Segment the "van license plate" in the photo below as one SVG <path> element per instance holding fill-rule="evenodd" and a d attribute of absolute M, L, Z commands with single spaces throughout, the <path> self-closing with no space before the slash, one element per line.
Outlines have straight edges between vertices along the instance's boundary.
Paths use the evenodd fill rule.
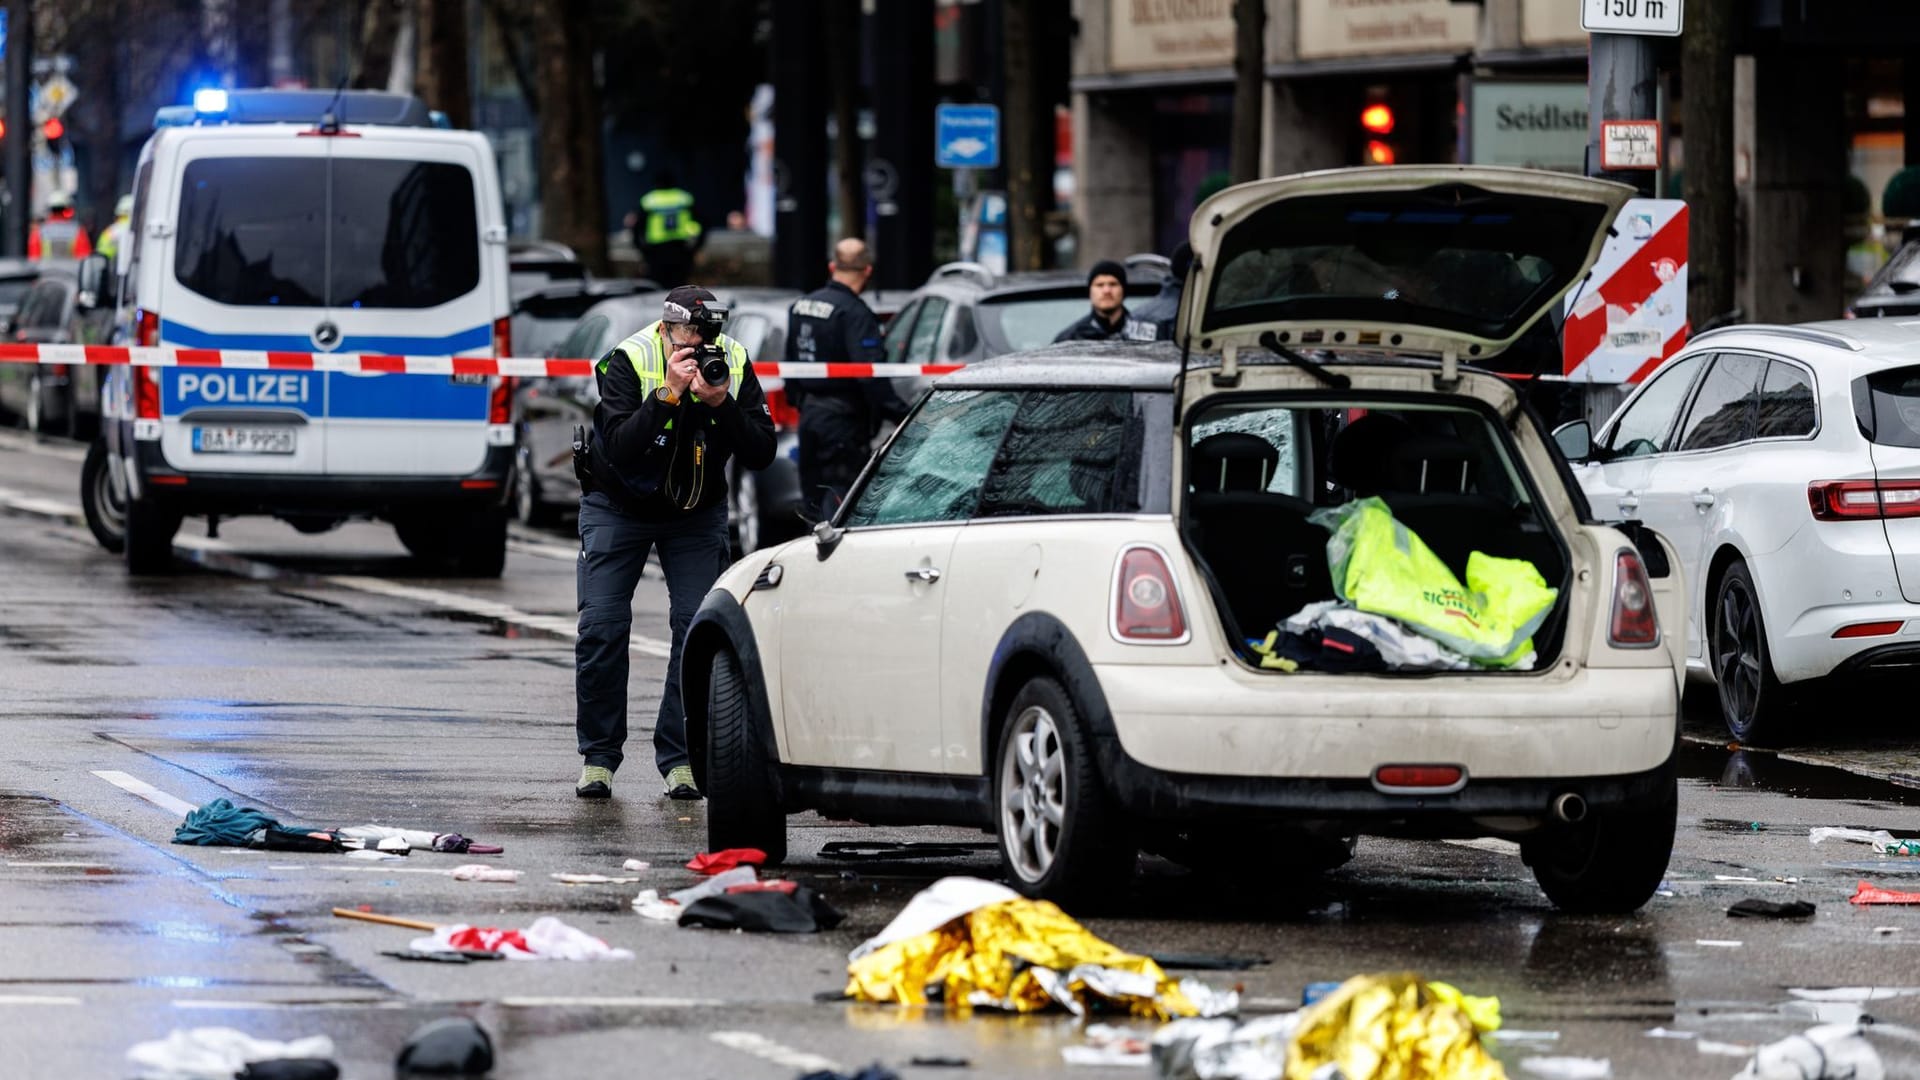
<path fill-rule="evenodd" d="M 192 448 L 197 453 L 293 454 L 295 450 L 294 429 L 286 427 L 255 428 L 215 427 L 197 427 L 192 430 Z"/>

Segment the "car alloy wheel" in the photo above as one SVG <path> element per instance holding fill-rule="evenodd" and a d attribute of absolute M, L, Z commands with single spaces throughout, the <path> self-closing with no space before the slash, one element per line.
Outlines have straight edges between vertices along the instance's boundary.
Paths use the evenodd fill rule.
<path fill-rule="evenodd" d="M 1710 637 L 1711 661 L 1723 718 L 1735 740 L 1746 743 L 1777 734 L 1784 691 L 1771 670 L 1764 620 L 1746 565 L 1736 562 L 1723 573 L 1711 612 L 1712 626 Z"/>
<path fill-rule="evenodd" d="M 534 525 L 539 509 L 539 496 L 530 462 L 530 451 L 523 443 L 516 451 L 514 466 L 516 517 L 523 524 Z"/>
<path fill-rule="evenodd" d="M 45 418 L 43 400 L 44 387 L 42 378 L 38 373 L 29 377 L 27 396 L 27 409 L 25 419 L 27 430 L 32 433 L 37 434 L 41 432 Z"/>
<path fill-rule="evenodd" d="M 1023 880 L 1036 881 L 1047 874 L 1057 855 L 1067 811 L 1066 798 L 1065 753 L 1056 720 L 1046 709 L 1035 704 L 1022 711 L 1008 735 L 1013 751 L 1004 755 L 1001 780 L 1001 828 L 1010 841 L 1003 845 L 1014 870 Z"/>
<path fill-rule="evenodd" d="M 743 469 L 739 474 L 735 487 L 736 528 L 740 550 L 743 555 L 757 551 L 761 545 L 761 524 L 757 485 L 752 472 Z"/>

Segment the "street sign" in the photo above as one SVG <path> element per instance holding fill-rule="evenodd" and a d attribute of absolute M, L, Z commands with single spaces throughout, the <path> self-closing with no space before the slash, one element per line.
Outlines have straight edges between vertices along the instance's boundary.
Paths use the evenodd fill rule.
<path fill-rule="evenodd" d="M 39 98 L 49 116 L 62 116 L 72 104 L 77 95 L 77 86 L 66 75 L 56 73 L 41 84 Z"/>
<path fill-rule="evenodd" d="M 1683 0 L 1582 0 L 1581 28 L 1590 33 L 1602 33 L 1677 36 L 1682 32 Z"/>
<path fill-rule="evenodd" d="M 1603 171 L 1628 170 L 1657 170 L 1660 162 L 1661 138 L 1660 122 L 1653 120 L 1624 120 L 1620 121 L 1601 121 L 1601 166 Z"/>
<path fill-rule="evenodd" d="M 1000 119 L 998 106 L 992 105 L 962 105 L 944 104 L 936 107 L 936 130 L 935 137 L 936 165 L 945 168 L 996 168 L 999 163 L 1000 137 Z"/>
<path fill-rule="evenodd" d="M 1685 201 L 1672 199 L 1630 199 L 1624 204 L 1588 278 L 1569 293 L 1563 332 L 1563 371 L 1570 381 L 1622 384 L 1639 382 L 1682 347 L 1690 333 L 1687 309 L 1688 212 Z"/>

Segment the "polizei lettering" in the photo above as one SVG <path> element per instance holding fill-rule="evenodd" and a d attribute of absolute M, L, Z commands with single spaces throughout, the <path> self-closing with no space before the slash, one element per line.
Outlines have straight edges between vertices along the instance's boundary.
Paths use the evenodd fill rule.
<path fill-rule="evenodd" d="M 183 399 L 195 396 L 206 403 L 252 404 L 306 404 L 309 400 L 309 381 L 300 375 L 265 372 L 244 373 L 240 372 L 197 373 L 189 372 L 179 376 L 179 393 Z"/>

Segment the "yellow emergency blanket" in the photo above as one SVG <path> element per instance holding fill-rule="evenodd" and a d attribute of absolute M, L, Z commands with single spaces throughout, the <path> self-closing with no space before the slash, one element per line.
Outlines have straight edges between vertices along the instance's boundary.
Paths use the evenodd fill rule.
<path fill-rule="evenodd" d="M 1336 595 L 1359 610 L 1389 617 L 1480 665 L 1499 668 L 1517 665 L 1533 651 L 1531 636 L 1549 614 L 1558 594 L 1529 562 L 1471 552 L 1464 585 L 1418 536 L 1396 520 L 1379 497 L 1368 497 L 1314 512 L 1308 519 L 1333 532 L 1326 549 Z"/>
<path fill-rule="evenodd" d="M 1096 937 L 1050 902 L 1020 898 L 1000 901 L 975 909 L 932 931 L 887 944 L 850 962 L 846 994 L 860 1001 L 926 1004 L 930 988 L 940 987 L 947 1008 L 990 1007 L 1025 1013 L 1039 1011 L 1057 1003 L 1083 1016 L 1094 999 L 1140 1017 L 1161 1020 L 1199 1015 L 1199 1009 L 1151 958 L 1126 952 Z"/>
<path fill-rule="evenodd" d="M 1448 984 L 1423 981 L 1413 973 L 1354 976 L 1305 1010 L 1287 1051 L 1285 1080 L 1310 1080 L 1317 1070 L 1332 1062 L 1346 1080 L 1505 1080 L 1504 1067 L 1483 1048 L 1478 1035 L 1500 1027 L 1498 998 L 1467 996 Z"/>

